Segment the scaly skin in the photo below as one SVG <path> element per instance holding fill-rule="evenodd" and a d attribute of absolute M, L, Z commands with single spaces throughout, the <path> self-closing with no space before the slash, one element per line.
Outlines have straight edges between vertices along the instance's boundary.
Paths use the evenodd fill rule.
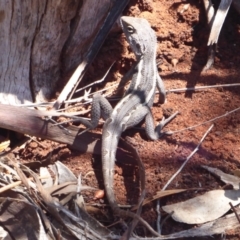
<path fill-rule="evenodd" d="M 163 121 L 155 128 L 151 110 L 157 86 L 160 93 L 160 102 L 164 104 L 165 98 L 165 90 L 162 80 L 158 74 L 156 64 L 156 54 L 157 42 L 155 33 L 146 19 L 127 17 L 122 17 L 121 20 L 122 28 L 132 49 L 136 56 L 138 62 L 135 66 L 131 83 L 123 98 L 119 102 L 113 110 L 108 101 L 99 94 L 95 94 L 93 98 L 92 109 L 92 117 L 90 122 L 83 119 L 78 119 L 89 129 L 94 129 L 97 125 L 101 115 L 106 121 L 103 127 L 102 142 L 102 165 L 104 185 L 107 198 L 114 213 L 122 217 L 131 217 L 137 219 L 155 235 L 158 236 L 160 235 L 152 229 L 149 224 L 137 215 L 131 212 L 124 211 L 119 208 L 115 199 L 113 188 L 114 174 L 114 168 L 117 146 L 121 135 L 123 131 L 136 125 L 145 118 L 146 132 L 148 137 L 152 140 L 156 140 L 160 138 L 161 134 L 161 128 L 174 117 L 171 117 Z"/>
<path fill-rule="evenodd" d="M 158 79 L 158 73 L 156 67 L 156 51 L 157 45 L 156 36 L 149 23 L 144 19 L 128 17 L 122 17 L 121 20 L 122 27 L 127 39 L 139 62 L 137 66 L 137 70 L 133 77 L 131 84 L 124 97 L 116 106 L 113 110 L 110 116 L 105 123 L 103 128 L 102 145 L 102 165 L 105 191 L 110 205 L 113 211 L 118 214 L 123 211 L 120 210 L 116 202 L 113 189 L 114 171 L 115 158 L 117 147 L 121 133 L 126 129 L 136 125 L 145 118 L 146 120 L 146 131 L 149 138 L 153 140 L 159 139 L 161 135 L 160 130 L 160 126 L 154 127 L 154 125 L 150 108 L 152 107 Z M 165 99 L 165 91 L 160 79 L 161 91 L 162 89 L 163 102 Z"/>

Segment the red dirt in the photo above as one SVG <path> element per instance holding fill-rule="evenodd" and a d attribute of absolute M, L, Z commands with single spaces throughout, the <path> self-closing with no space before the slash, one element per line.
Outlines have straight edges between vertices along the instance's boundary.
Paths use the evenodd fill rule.
<path fill-rule="evenodd" d="M 214 67 L 207 72 L 201 73 L 207 58 L 207 42 L 209 31 L 207 27 L 204 10 L 201 1 L 190 0 L 186 1 L 176 0 L 164 0 L 160 1 L 152 0 L 132 0 L 124 14 L 133 16 L 146 18 L 151 24 L 157 35 L 158 41 L 158 47 L 157 60 L 160 61 L 159 72 L 164 81 L 167 90 L 178 88 L 223 84 L 239 83 L 240 75 L 240 18 L 232 8 L 226 20 L 220 36 Z M 240 112 L 238 111 L 214 122 L 214 127 L 204 141 L 199 150 L 191 159 L 185 168 L 170 185 L 167 189 L 203 187 L 208 190 L 221 188 L 225 185 L 201 168 L 202 164 L 219 168 L 223 171 L 231 174 L 240 167 Z M 206 124 L 190 131 L 186 130 L 163 138 L 154 142 L 146 140 L 145 132 L 134 129 L 128 130 L 124 135 L 133 137 L 134 146 L 138 151 L 145 166 L 146 174 L 146 183 L 147 197 L 152 196 L 163 187 L 170 178 L 179 168 L 185 159 L 197 145 L 210 124 Z M 164 129 L 175 131 L 198 124 L 226 113 L 240 106 L 239 87 L 230 88 L 218 88 L 195 92 L 169 93 L 167 97 L 167 103 L 163 105 L 157 104 L 157 96 L 152 111 L 156 123 L 162 120 L 163 115 L 168 116 L 177 110 L 181 113 Z M 42 141 L 46 149 L 34 143 L 28 145 L 21 155 L 23 161 L 31 161 L 45 159 L 47 154 L 53 150 L 53 160 L 58 159 L 71 168 L 75 173 L 84 175 L 90 173 L 83 181 L 84 184 L 103 189 L 101 170 L 101 161 L 100 156 L 94 156 L 73 151 L 64 146 L 48 141 Z M 110 34 L 87 75 L 89 82 L 101 78 L 113 61 L 117 61 L 109 74 L 107 86 L 113 85 L 127 71 L 134 60 L 134 56 L 120 31 L 115 31 Z M 139 193 L 139 186 L 136 176 L 136 167 L 134 163 L 124 162 L 124 155 L 117 160 L 115 171 L 115 192 L 118 203 L 123 204 L 136 204 Z M 142 216 L 154 227 L 156 220 L 155 204 L 152 203 L 143 208 Z M 163 226 L 163 234 L 167 234 L 189 228 L 189 226 L 177 223 L 170 219 Z M 165 198 L 161 203 L 168 204 L 184 200 L 196 195 L 193 191 Z M 83 196 L 87 203 L 103 203 L 103 199 L 95 200 L 92 194 L 88 193 Z M 99 220 L 107 225 L 112 223 L 113 219 L 110 215 L 100 214 Z M 240 231 L 238 229 L 227 233 L 227 239 L 240 239 Z M 188 3 L 190 4 L 187 10 L 181 14 L 183 7 Z M 97 132 L 101 132 L 101 125 L 98 126 Z M 136 232 L 141 233 L 141 225 Z M 176 67 L 171 63 L 177 60 Z"/>

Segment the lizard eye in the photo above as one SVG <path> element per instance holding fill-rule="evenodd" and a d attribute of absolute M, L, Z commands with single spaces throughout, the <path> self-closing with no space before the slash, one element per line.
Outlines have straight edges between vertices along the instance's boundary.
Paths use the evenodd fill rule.
<path fill-rule="evenodd" d="M 127 26 L 127 30 L 129 33 L 133 33 L 134 32 L 134 28 L 130 25 Z"/>

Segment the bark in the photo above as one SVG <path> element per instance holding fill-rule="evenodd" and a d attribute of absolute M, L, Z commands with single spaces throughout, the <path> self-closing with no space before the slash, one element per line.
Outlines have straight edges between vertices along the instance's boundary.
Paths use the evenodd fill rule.
<path fill-rule="evenodd" d="M 6 0 L 0 1 L 0 29 L 0 53 L 0 103 L 9 104 L 13 105 L 23 103 L 46 101 L 51 97 L 55 90 L 56 85 L 80 64 L 84 57 L 106 16 L 114 1 L 110 0 L 27 0 L 20 1 Z"/>
<path fill-rule="evenodd" d="M 61 143 L 67 144 L 72 148 L 78 150 L 82 152 L 88 152 L 93 153 L 100 154 L 100 134 L 88 132 L 78 136 L 78 133 L 84 130 L 74 126 L 64 126 L 64 130 L 61 126 L 56 126 L 49 121 L 44 119 L 45 113 L 49 116 L 49 112 L 47 112 L 20 107 L 0 104 L 0 128 L 8 129 L 14 131 L 25 134 L 38 137 L 43 139 L 47 139 Z"/>

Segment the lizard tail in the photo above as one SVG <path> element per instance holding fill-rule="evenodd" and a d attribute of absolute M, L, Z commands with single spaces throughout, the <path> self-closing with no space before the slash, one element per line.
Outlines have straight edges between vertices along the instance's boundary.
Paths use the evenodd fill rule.
<path fill-rule="evenodd" d="M 114 171 L 116 155 L 116 152 L 120 136 L 120 135 L 113 134 L 109 134 L 109 132 L 107 132 L 103 131 L 102 152 L 102 167 L 104 184 L 106 197 L 107 197 L 109 204 L 113 211 L 114 211 L 114 209 L 118 208 L 118 206 L 115 198 L 113 186 L 114 184 L 114 175 L 115 171 Z"/>

